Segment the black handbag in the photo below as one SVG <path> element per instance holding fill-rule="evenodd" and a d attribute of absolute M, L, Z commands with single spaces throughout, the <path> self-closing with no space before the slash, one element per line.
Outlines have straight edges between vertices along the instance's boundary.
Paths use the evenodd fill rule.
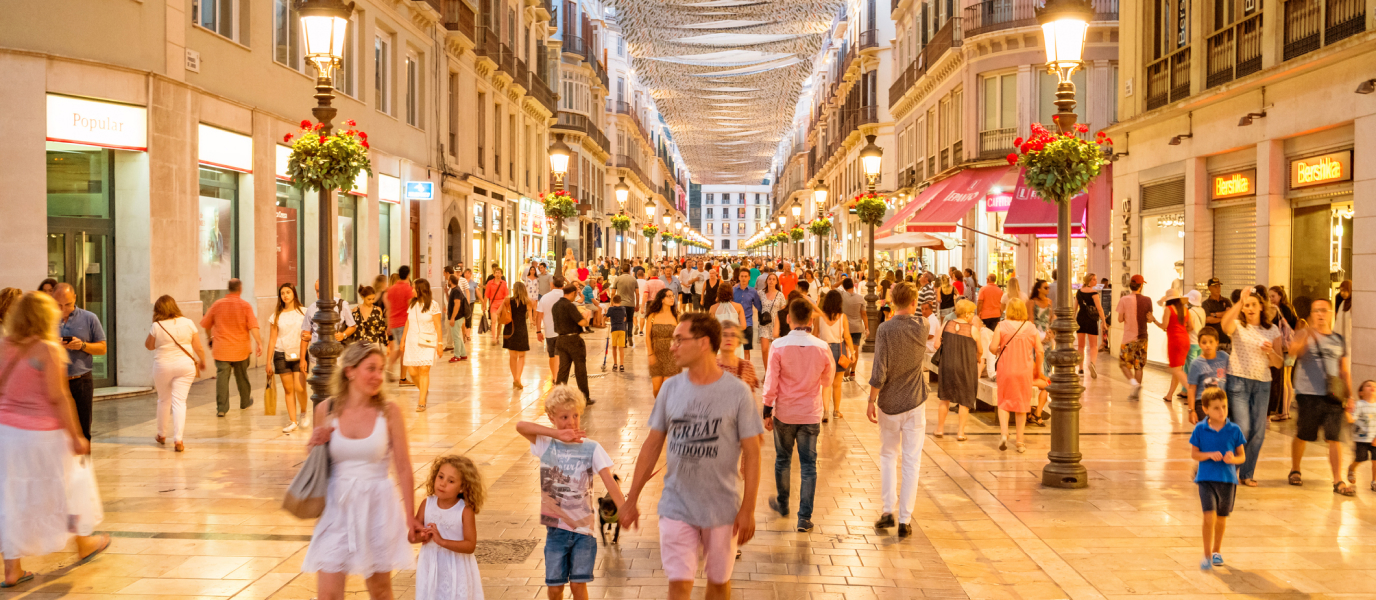
<path fill-rule="evenodd" d="M 1341 377 L 1341 372 L 1337 373 L 1328 373 L 1328 366 L 1327 357 L 1324 352 L 1320 352 L 1320 359 L 1325 370 L 1327 389 L 1327 395 L 1330 401 L 1335 401 L 1341 403 L 1345 402 L 1350 396 L 1351 392 L 1347 384 L 1346 380 Z M 1337 336 L 1341 346 L 1345 341 L 1341 334 L 1335 333 L 1325 337 Z"/>

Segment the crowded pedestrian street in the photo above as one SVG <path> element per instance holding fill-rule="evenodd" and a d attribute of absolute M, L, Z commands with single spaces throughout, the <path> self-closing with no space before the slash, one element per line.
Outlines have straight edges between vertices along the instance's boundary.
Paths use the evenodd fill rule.
<path fill-rule="evenodd" d="M 1177 598 L 1372 598 L 1368 557 L 1376 545 L 1376 495 L 1364 492 L 1352 499 L 1334 495 L 1322 481 L 1297 488 L 1285 484 L 1292 427 L 1273 425 L 1258 467 L 1259 487 L 1239 490 L 1225 567 L 1202 573 L 1197 567 L 1199 514 L 1183 408 L 1156 399 L 1169 383 L 1164 370 L 1148 371 L 1142 402 L 1127 401 L 1127 382 L 1106 368 L 1085 392 L 1081 446 L 1091 478 L 1088 490 L 1042 488 L 1039 479 L 1049 445 L 1048 428 L 1030 427 L 1026 454 L 997 450 L 998 430 L 989 413 L 972 415 L 966 442 L 933 438 L 936 401 L 925 402 L 928 426 L 911 538 L 901 539 L 872 527 L 879 513 L 879 428 L 864 418 L 865 381 L 844 384 L 843 417 L 824 426 L 819 443 L 816 530 L 802 534 L 760 502 L 756 537 L 743 547 L 732 577 L 733 595 L 751 600 L 859 600 L 913 598 L 1023 599 L 1164 597 Z M 283 494 L 306 454 L 305 435 L 280 433 L 285 416 L 264 416 L 261 393 L 252 407 L 215 417 L 213 380 L 193 385 L 188 405 L 185 454 L 155 444 L 155 398 L 150 395 L 96 403 L 93 450 L 106 512 L 102 529 L 114 536 L 109 551 L 77 568 L 75 549 L 25 561 L 35 580 L 0 594 L 0 599 L 307 599 L 315 597 L 316 577 L 299 572 L 315 524 L 280 510 Z M 505 352 L 476 335 L 471 360 L 434 367 L 427 412 L 405 414 L 405 430 L 418 482 L 436 456 L 461 453 L 476 462 L 489 491 L 486 508 L 477 516 L 477 557 L 486 599 L 544 598 L 538 460 L 515 430 L 516 421 L 539 418 L 550 375 L 542 359 L 529 362 L 520 391 L 511 387 Z M 653 402 L 643 343 L 628 351 L 626 373 L 601 370 L 605 333 L 587 338 L 593 395 L 599 400 L 582 418 L 588 436 L 606 448 L 624 485 L 643 439 Z M 654 520 L 599 549 L 590 598 L 667 598 Z M 414 598 L 415 572 L 400 571 L 394 577 L 396 598 Z M 416 389 L 388 384 L 386 394 L 405 408 L 416 405 Z M 1324 458 L 1315 449 L 1305 457 L 1305 467 L 1321 473 Z M 641 505 L 653 507 L 662 484 L 651 481 Z M 350 577 L 347 590 L 361 595 L 363 579 Z M 250 378 L 256 393 L 264 388 L 260 369 Z M 764 444 L 763 463 L 773 462 L 772 444 Z M 765 481 L 760 495 L 772 494 L 773 484 Z"/>

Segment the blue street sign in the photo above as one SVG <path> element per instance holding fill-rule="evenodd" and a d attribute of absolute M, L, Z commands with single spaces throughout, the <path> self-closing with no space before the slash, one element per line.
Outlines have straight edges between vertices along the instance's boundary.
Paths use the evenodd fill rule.
<path fill-rule="evenodd" d="M 406 182 L 406 198 L 414 200 L 429 200 L 433 199 L 433 182 Z"/>

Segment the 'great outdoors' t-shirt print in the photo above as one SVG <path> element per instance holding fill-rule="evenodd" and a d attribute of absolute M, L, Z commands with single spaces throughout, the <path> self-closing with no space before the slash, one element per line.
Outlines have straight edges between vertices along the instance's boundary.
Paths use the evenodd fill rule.
<path fill-rule="evenodd" d="M 719 417 L 706 417 L 686 414 L 671 420 L 669 434 L 670 441 L 669 451 L 680 458 L 689 460 L 700 459 L 715 459 L 719 454 L 719 428 L 723 420 Z"/>
<path fill-rule="evenodd" d="M 550 527 L 591 534 L 594 518 L 589 495 L 594 476 L 594 454 L 600 447 L 595 441 L 578 444 L 568 444 L 542 436 L 537 442 L 535 449 L 540 450 L 539 446 L 544 445 L 543 452 L 539 452 L 540 459 L 541 509 L 541 524 Z"/>

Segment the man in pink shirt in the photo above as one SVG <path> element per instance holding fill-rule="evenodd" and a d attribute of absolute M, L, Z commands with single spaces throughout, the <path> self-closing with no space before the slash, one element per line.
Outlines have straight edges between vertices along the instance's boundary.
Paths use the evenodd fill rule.
<path fill-rule="evenodd" d="M 769 499 L 770 508 L 784 516 L 788 515 L 792 454 L 796 441 L 801 473 L 801 490 L 797 526 L 798 532 L 810 532 L 814 528 L 811 520 L 816 484 L 816 444 L 823 412 L 822 391 L 824 386 L 830 385 L 835 374 L 836 365 L 828 344 L 811 334 L 812 306 L 804 299 L 796 299 L 788 305 L 789 334 L 772 342 L 764 386 L 764 423 L 766 430 L 773 431 L 776 450 L 775 472 L 777 496 Z"/>

